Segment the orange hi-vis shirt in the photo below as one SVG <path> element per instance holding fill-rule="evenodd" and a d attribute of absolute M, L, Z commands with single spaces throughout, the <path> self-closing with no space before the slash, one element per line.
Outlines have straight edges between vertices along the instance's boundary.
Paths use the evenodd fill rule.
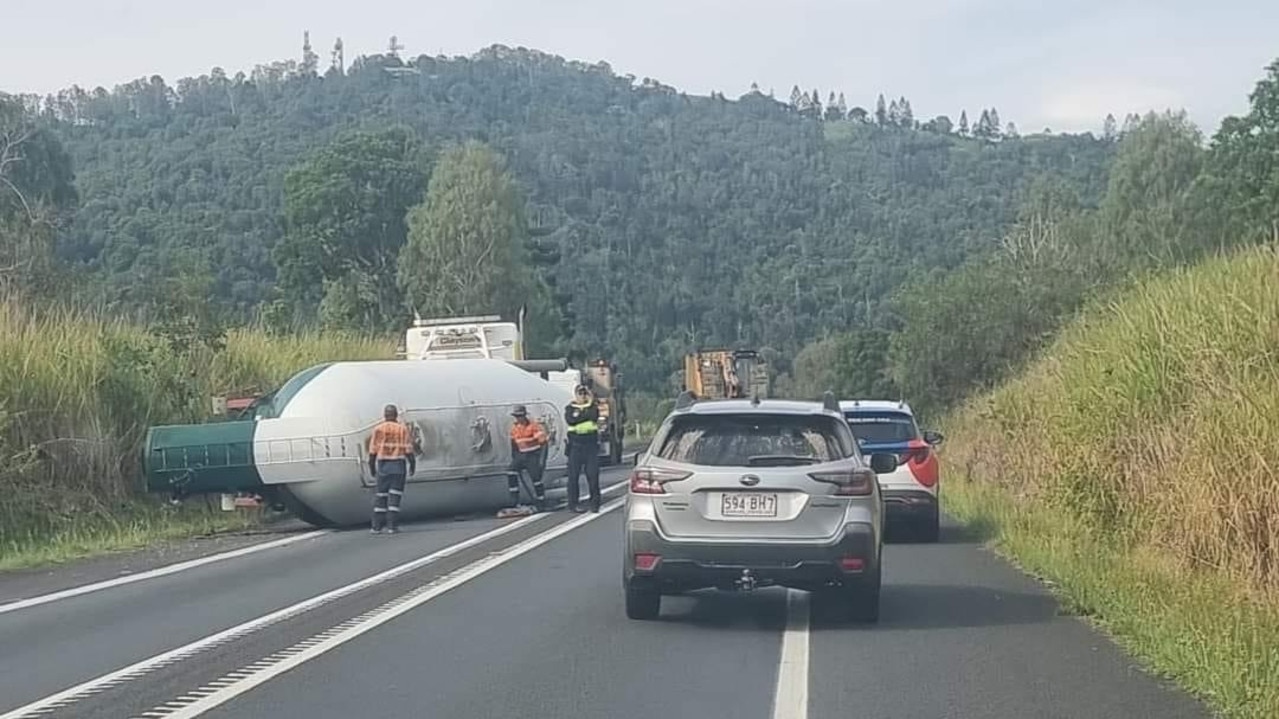
<path fill-rule="evenodd" d="M 535 451 L 548 442 L 548 436 L 541 424 L 535 420 L 531 420 L 523 424 L 517 423 L 513 424 L 510 433 L 510 437 L 516 444 L 517 448 L 521 453 Z"/>
<path fill-rule="evenodd" d="M 413 452 L 412 440 L 409 428 L 400 422 L 384 420 L 375 427 L 369 445 L 369 453 L 375 456 L 380 460 L 387 460 L 404 459 Z"/>

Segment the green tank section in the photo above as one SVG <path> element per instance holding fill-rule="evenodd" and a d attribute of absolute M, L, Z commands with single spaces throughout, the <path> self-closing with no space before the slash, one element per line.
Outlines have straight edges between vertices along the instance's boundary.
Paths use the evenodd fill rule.
<path fill-rule="evenodd" d="M 233 419 L 194 424 L 152 426 L 145 437 L 142 463 L 147 492 L 189 495 L 257 490 L 264 486 L 255 462 L 254 447 L 256 419 L 277 417 L 299 390 L 332 363 L 325 363 L 302 370 L 274 392 L 260 398 L 241 416 Z"/>
<path fill-rule="evenodd" d="M 254 459 L 253 442 L 256 423 L 252 419 L 187 425 L 154 426 L 148 430 L 144 447 L 143 468 L 147 491 L 186 494 L 245 491 L 261 487 L 262 483 Z"/>

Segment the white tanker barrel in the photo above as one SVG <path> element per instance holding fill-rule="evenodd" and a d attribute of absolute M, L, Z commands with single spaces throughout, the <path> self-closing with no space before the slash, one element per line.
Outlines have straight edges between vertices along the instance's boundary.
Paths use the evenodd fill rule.
<path fill-rule="evenodd" d="M 494 510 L 507 504 L 506 474 L 511 460 L 508 436 L 514 405 L 525 405 L 550 433 L 545 475 L 547 490 L 563 488 L 565 473 L 563 408 L 571 399 L 570 393 L 507 361 L 496 359 L 457 359 L 437 362 L 413 361 L 335 362 L 301 371 L 259 407 L 254 420 L 151 428 L 144 461 L 149 489 L 163 492 L 176 485 L 191 493 L 243 490 L 278 496 L 308 522 L 324 525 L 354 525 L 369 521 L 374 481 L 367 468 L 367 443 L 385 405 L 396 404 L 413 433 L 417 452 L 417 471 L 409 480 L 401 507 L 404 519 Z"/>

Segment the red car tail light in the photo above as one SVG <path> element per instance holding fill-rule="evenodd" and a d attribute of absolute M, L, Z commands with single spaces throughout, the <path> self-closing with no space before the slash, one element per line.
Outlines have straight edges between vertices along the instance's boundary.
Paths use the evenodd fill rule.
<path fill-rule="evenodd" d="M 937 459 L 930 446 L 922 440 L 912 440 L 911 445 L 902 456 L 902 464 L 906 464 L 917 482 L 925 487 L 931 488 L 937 484 L 939 475 Z"/>
<path fill-rule="evenodd" d="M 908 446 L 897 454 L 898 464 L 900 466 L 910 463 L 922 463 L 927 461 L 931 453 L 931 447 L 921 439 L 913 439 L 908 442 Z"/>
<path fill-rule="evenodd" d="M 863 559 L 859 557 L 846 556 L 839 559 L 840 568 L 845 571 L 852 572 L 859 572 L 864 569 L 865 563 Z"/>
<path fill-rule="evenodd" d="M 667 493 L 664 485 L 671 482 L 681 481 L 692 475 L 688 472 L 681 472 L 652 468 L 638 468 L 630 474 L 629 486 L 630 492 L 636 494 L 659 495 Z"/>
<path fill-rule="evenodd" d="M 809 473 L 809 477 L 820 482 L 835 485 L 834 495 L 839 496 L 868 496 L 872 494 L 877 478 L 875 474 L 867 468 L 856 468 L 851 470 L 847 470 Z"/>
<path fill-rule="evenodd" d="M 899 455 L 899 464 L 905 464 L 909 462 L 914 463 L 922 463 L 927 461 L 931 453 L 928 447 L 910 448 L 906 452 Z"/>
<path fill-rule="evenodd" d="M 634 570 L 644 572 L 652 571 L 660 561 L 661 555 L 649 553 L 636 553 L 634 556 Z"/>

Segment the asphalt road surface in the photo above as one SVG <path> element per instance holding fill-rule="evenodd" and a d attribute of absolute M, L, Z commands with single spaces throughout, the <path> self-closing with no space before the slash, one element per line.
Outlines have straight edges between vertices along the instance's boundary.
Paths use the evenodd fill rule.
<path fill-rule="evenodd" d="M 757 719 L 1134 718 L 1178 719 L 1210 716 L 1199 704 L 1142 672 L 1111 643 L 1059 609 L 1046 592 L 949 524 L 939 544 L 889 544 L 886 548 L 882 617 L 877 626 L 829 626 L 810 617 L 806 594 L 771 588 L 748 594 L 699 594 L 667 598 L 657 622 L 628 621 L 622 608 L 620 485 L 615 485 L 600 515 L 557 512 L 514 520 L 479 519 L 411 524 L 399 536 L 371 536 L 366 531 L 298 533 L 299 539 L 158 575 L 136 571 L 129 581 L 45 599 L 21 591 L 28 575 L 0 576 L 0 654 L 0 719 L 23 717 L 271 717 L 279 719 L 373 716 L 464 718 L 480 717 Z M 53 591 L 65 590 L 53 572 L 39 579 Z M 622 480 L 620 470 L 609 470 L 605 483 Z"/>

